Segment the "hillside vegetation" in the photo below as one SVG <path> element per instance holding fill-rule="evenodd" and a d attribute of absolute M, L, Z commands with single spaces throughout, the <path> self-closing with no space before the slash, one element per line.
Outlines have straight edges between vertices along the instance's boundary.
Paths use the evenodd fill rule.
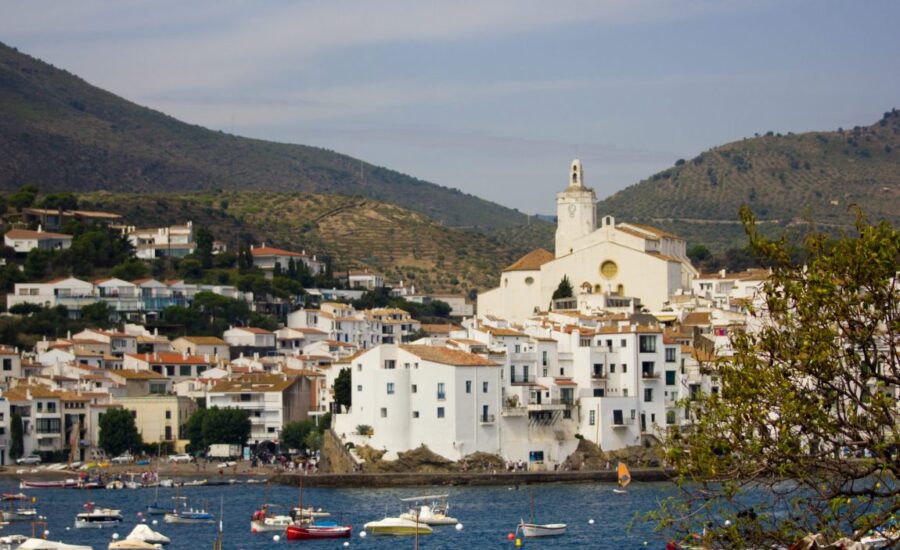
<path fill-rule="evenodd" d="M 91 85 L 76 76 L 0 44 L 0 189 L 11 189 L 30 182 L 44 190 L 142 192 L 215 190 L 220 189 L 243 190 L 296 191 L 359 195 L 397 204 L 431 217 L 448 225 L 488 229 L 524 223 L 525 217 L 518 212 L 450 188 L 443 187 L 325 149 L 244 138 L 186 124 L 164 114 L 133 103 Z"/>
<path fill-rule="evenodd" d="M 673 231 L 692 243 L 703 242 L 716 249 L 743 245 L 745 239 L 738 221 L 738 210 L 744 203 L 751 207 L 768 231 L 775 233 L 809 219 L 822 227 L 835 229 L 852 226 L 854 214 L 848 206 L 859 205 L 872 220 L 900 221 L 900 114 L 896 109 L 885 113 L 882 119 L 871 126 L 827 132 L 780 135 L 770 133 L 717 147 L 688 160 L 679 160 L 674 166 L 608 197 L 598 205 L 601 214 L 610 213 L 621 219 L 649 223 Z"/>
<path fill-rule="evenodd" d="M 367 269 L 383 273 L 392 285 L 401 281 L 414 284 L 423 291 L 465 293 L 473 289 L 494 287 L 500 270 L 515 259 L 515 251 L 495 239 L 473 231 L 445 227 L 426 216 L 394 205 L 358 196 L 295 193 L 222 191 L 215 193 L 120 194 L 100 192 L 81 195 L 78 200 L 82 207 L 104 209 L 121 213 L 131 224 L 142 226 L 177 223 L 190 219 L 196 226 L 208 228 L 220 239 L 232 245 L 259 243 L 330 257 L 336 269 Z"/>

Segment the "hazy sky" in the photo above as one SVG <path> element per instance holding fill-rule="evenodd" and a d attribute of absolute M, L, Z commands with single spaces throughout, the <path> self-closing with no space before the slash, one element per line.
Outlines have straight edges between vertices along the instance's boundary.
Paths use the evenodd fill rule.
<path fill-rule="evenodd" d="M 764 131 L 801 131 L 871 124 L 891 107 L 900 107 L 900 2 L 892 0 L 720 0 L 444 0 L 269 0 L 61 0 L 56 2 L 0 0 L 0 40 L 127 98 L 189 122 L 248 136 L 326 147 L 529 212 L 553 213 L 554 192 L 565 186 L 568 163 L 576 155 L 585 162 L 586 181 L 602 197 L 713 146 Z"/>

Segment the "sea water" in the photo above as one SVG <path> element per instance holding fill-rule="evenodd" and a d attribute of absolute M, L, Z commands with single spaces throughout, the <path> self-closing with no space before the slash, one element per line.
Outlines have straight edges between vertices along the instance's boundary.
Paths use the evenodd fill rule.
<path fill-rule="evenodd" d="M 673 485 L 662 483 L 632 483 L 625 495 L 613 493 L 614 484 L 600 483 L 578 484 L 543 484 L 527 486 L 457 487 L 416 487 L 397 489 L 348 489 L 306 488 L 303 493 L 304 507 L 322 508 L 332 514 L 327 520 L 353 525 L 353 538 L 317 541 L 287 541 L 282 533 L 278 543 L 273 540 L 275 533 L 250 534 L 250 516 L 268 499 L 272 513 L 285 514 L 298 503 L 298 488 L 258 484 L 189 487 L 180 490 L 180 497 L 187 497 L 190 505 L 204 507 L 218 518 L 221 498 L 224 518 L 224 549 L 251 549 L 297 547 L 320 549 L 345 548 L 344 542 L 357 549 L 413 549 L 415 544 L 414 537 L 360 536 L 364 523 L 405 512 L 401 498 L 433 494 L 449 494 L 450 516 L 457 517 L 464 528 L 458 530 L 451 526 L 435 526 L 433 534 L 419 537 L 419 549 L 514 549 L 516 544 L 507 538 L 521 519 L 538 523 L 567 523 L 568 533 L 558 537 L 524 540 L 522 548 L 569 549 L 619 549 L 664 548 L 665 540 L 653 531 L 653 525 L 633 519 L 656 508 L 659 500 L 673 494 Z M 218 524 L 165 524 L 160 516 L 148 516 L 141 514 L 155 498 L 155 489 L 118 490 L 31 489 L 23 492 L 37 498 L 37 512 L 47 518 L 50 539 L 75 544 L 89 544 L 96 550 L 105 550 L 115 532 L 123 539 L 136 525 L 145 519 L 151 527 L 172 539 L 170 550 L 196 550 L 210 548 L 217 535 Z M 120 509 L 125 519 L 119 527 L 100 529 L 74 529 L 75 516 L 89 499 L 97 506 Z M 5 527 L 0 535 L 18 533 L 31 535 L 31 523 L 15 522 Z M 171 506 L 176 489 L 161 488 L 158 503 Z M 0 482 L 1 492 L 20 492 L 11 480 Z"/>

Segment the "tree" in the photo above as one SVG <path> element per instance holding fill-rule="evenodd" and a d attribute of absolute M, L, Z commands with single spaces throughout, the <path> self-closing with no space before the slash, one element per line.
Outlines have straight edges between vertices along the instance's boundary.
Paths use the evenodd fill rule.
<path fill-rule="evenodd" d="M 573 288 L 567 276 L 568 275 L 564 275 L 557 288 L 552 295 L 553 300 L 565 298 L 571 298 L 573 295 Z"/>
<path fill-rule="evenodd" d="M 204 408 L 199 408 L 189 418 L 186 425 L 186 431 L 189 442 L 186 450 L 192 454 L 197 454 L 205 451 L 208 446 L 205 442 L 203 434 L 203 421 L 208 410 Z"/>
<path fill-rule="evenodd" d="M 212 256 L 213 244 L 215 240 L 213 233 L 205 227 L 201 227 L 197 231 L 195 238 L 196 246 L 196 253 L 199 258 L 203 268 L 208 270 L 212 265 Z"/>
<path fill-rule="evenodd" d="M 99 421 L 99 446 L 110 456 L 116 456 L 128 451 L 137 451 L 142 445 L 142 440 L 135 424 L 132 412 L 126 409 L 112 408 L 102 414 Z"/>
<path fill-rule="evenodd" d="M 773 271 L 762 289 L 765 304 L 751 311 L 756 328 L 733 336 L 733 355 L 706 366 L 720 379 L 721 392 L 688 403 L 694 422 L 687 431 L 669 433 L 663 442 L 668 462 L 678 470 L 681 494 L 653 515 L 661 527 L 682 535 L 699 532 L 705 524 L 703 540 L 695 543 L 710 548 L 758 548 L 790 546 L 808 533 L 822 533 L 829 542 L 846 535 L 858 540 L 867 530 L 885 526 L 900 509 L 900 458 L 900 425 L 895 394 L 900 386 L 900 339 L 900 280 L 896 277 L 900 258 L 900 232 L 885 221 L 871 226 L 859 212 L 855 234 L 832 240 L 821 234 L 808 235 L 803 244 L 805 263 L 798 263 L 785 238 L 772 242 L 759 234 L 752 214 L 744 208 L 741 215 L 752 249 Z M 765 509 L 748 511 L 746 502 L 762 503 Z"/>
<path fill-rule="evenodd" d="M 307 420 L 297 421 L 287 423 L 282 429 L 280 437 L 281 442 L 287 447 L 293 449 L 301 449 L 305 446 L 308 435 L 316 430 L 315 422 L 308 419 Z"/>
<path fill-rule="evenodd" d="M 216 444 L 230 444 L 245 445 L 250 436 L 251 424 L 247 411 L 239 409 L 214 407 L 207 409 L 202 421 L 202 432 L 205 446 Z"/>
<path fill-rule="evenodd" d="M 38 203 L 39 207 L 47 209 L 53 209 L 74 210 L 78 208 L 78 203 L 77 198 L 74 194 L 66 192 L 61 193 L 56 193 L 47 195 Z"/>
<path fill-rule="evenodd" d="M 24 434 L 22 417 L 18 413 L 11 415 L 11 438 L 9 456 L 12 459 L 17 459 L 22 457 L 24 453 Z"/>
<path fill-rule="evenodd" d="M 7 200 L 8 205 L 15 208 L 19 211 L 32 205 L 37 197 L 38 191 L 37 187 L 32 184 L 25 184 L 9 196 Z"/>
<path fill-rule="evenodd" d="M 709 249 L 704 244 L 696 244 L 687 249 L 687 257 L 696 265 L 703 263 L 706 260 L 712 255 Z"/>
<path fill-rule="evenodd" d="M 101 300 L 97 302 L 83 306 L 81 309 L 81 318 L 89 324 L 103 328 L 108 328 L 111 324 L 111 317 L 117 313 L 107 302 Z"/>
<path fill-rule="evenodd" d="M 352 399 L 352 389 L 351 370 L 348 368 L 343 368 L 336 377 L 333 385 L 334 395 L 334 400 L 339 409 L 342 407 L 350 408 Z"/>
<path fill-rule="evenodd" d="M 145 262 L 136 258 L 131 258 L 115 266 L 111 271 L 111 276 L 128 281 L 132 281 L 147 277 L 149 273 L 149 268 Z"/>

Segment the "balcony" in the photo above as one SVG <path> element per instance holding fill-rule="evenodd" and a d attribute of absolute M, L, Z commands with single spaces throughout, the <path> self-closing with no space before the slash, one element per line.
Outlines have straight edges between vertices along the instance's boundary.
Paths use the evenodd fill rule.
<path fill-rule="evenodd" d="M 529 411 L 550 411 L 563 410 L 572 406 L 574 403 L 568 400 L 552 399 L 549 400 L 545 399 L 540 403 L 529 403 L 527 407 Z"/>
<path fill-rule="evenodd" d="M 655 370 L 645 370 L 641 372 L 642 379 L 649 380 L 654 380 L 660 378 L 660 373 Z"/>
<path fill-rule="evenodd" d="M 614 420 L 612 424 L 612 428 L 617 429 L 626 428 L 634 425 L 636 419 L 630 418 L 623 418 L 625 419 Z"/>
<path fill-rule="evenodd" d="M 528 407 L 517 407 L 510 407 L 504 406 L 501 412 L 501 416 L 507 417 L 516 416 L 526 416 L 528 412 Z"/>
<path fill-rule="evenodd" d="M 535 377 L 530 376 L 526 377 L 516 376 L 518 377 L 511 377 L 509 382 L 513 385 L 529 385 L 535 383 Z"/>
<path fill-rule="evenodd" d="M 608 379 L 607 373 L 603 372 L 595 372 L 591 374 L 591 380 L 594 381 L 604 381 Z"/>
<path fill-rule="evenodd" d="M 673 408 L 677 406 L 677 398 L 667 397 L 664 400 L 664 406 L 667 408 Z"/>
<path fill-rule="evenodd" d="M 493 424 L 495 421 L 495 415 L 493 414 L 489 414 L 485 415 L 483 414 L 479 416 L 479 422 L 482 424 Z"/>

